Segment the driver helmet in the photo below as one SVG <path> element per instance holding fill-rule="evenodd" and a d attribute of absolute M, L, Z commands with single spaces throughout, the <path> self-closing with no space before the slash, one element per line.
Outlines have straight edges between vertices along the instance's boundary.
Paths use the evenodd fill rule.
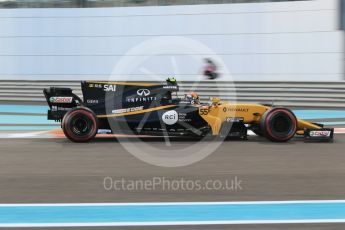
<path fill-rule="evenodd" d="M 176 84 L 177 82 L 175 77 L 168 77 L 168 79 L 166 81 L 171 84 Z"/>
<path fill-rule="evenodd" d="M 201 103 L 199 101 L 199 95 L 195 92 L 188 92 L 190 93 L 186 94 L 186 99 L 192 104 L 197 104 Z"/>

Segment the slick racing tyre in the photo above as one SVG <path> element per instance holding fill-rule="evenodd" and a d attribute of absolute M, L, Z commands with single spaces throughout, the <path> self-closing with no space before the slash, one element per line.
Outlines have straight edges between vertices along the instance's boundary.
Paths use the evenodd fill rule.
<path fill-rule="evenodd" d="M 82 108 L 77 108 L 73 109 L 66 113 L 62 121 L 62 128 L 64 133 L 67 138 L 74 142 L 87 142 L 93 139 L 97 133 L 98 127 L 97 119 L 94 113 L 90 109 L 81 107 Z"/>
<path fill-rule="evenodd" d="M 270 140 L 276 142 L 285 142 L 289 140 L 295 136 L 297 129 L 297 120 L 295 115 L 289 109 L 283 108 L 274 108 L 265 112 L 260 122 L 260 130 L 265 137 Z"/>

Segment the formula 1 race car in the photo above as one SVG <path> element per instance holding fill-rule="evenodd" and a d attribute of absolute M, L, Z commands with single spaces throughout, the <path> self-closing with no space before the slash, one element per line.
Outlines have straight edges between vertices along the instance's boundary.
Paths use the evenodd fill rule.
<path fill-rule="evenodd" d="M 334 131 L 332 128 L 323 128 L 323 125 L 297 119 L 292 111 L 286 108 L 274 107 L 258 104 L 235 104 L 223 101 L 217 98 L 212 98 L 208 104 L 200 103 L 197 93 L 188 94 L 183 98 L 178 98 L 177 93 L 179 86 L 174 82 L 169 81 L 165 84 L 82 81 L 81 85 L 83 100 L 73 93 L 70 88 L 54 88 L 44 89 L 44 94 L 50 108 L 47 119 L 61 122 L 63 131 L 66 137 L 75 142 L 87 142 L 93 139 L 99 130 L 106 130 L 110 133 L 128 133 L 146 135 L 183 136 L 205 136 L 234 137 L 246 139 L 248 130 L 275 142 L 285 142 L 297 135 L 302 135 L 309 140 L 332 140 Z"/>

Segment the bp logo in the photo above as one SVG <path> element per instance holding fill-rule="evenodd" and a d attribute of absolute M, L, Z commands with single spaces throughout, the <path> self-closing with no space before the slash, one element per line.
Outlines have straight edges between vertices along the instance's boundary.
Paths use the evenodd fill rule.
<path fill-rule="evenodd" d="M 172 110 L 166 112 L 162 115 L 162 119 L 164 123 L 168 125 L 172 125 L 176 123 L 178 120 L 178 113 L 176 111 Z"/>

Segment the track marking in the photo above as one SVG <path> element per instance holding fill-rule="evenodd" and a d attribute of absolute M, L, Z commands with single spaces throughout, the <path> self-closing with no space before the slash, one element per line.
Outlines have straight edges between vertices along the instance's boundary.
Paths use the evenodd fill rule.
<path fill-rule="evenodd" d="M 334 119 L 345 118 L 345 110 L 323 110 L 321 109 L 317 110 L 309 109 L 311 110 L 306 109 L 308 110 L 293 110 L 293 111 L 298 118 L 306 120 L 307 119 L 328 119 L 332 118 Z"/>
<path fill-rule="evenodd" d="M 53 136 L 50 137 L 46 135 L 49 132 L 47 131 L 40 131 L 38 132 L 34 132 L 16 133 L 9 133 L 11 134 L 0 133 L 0 138 L 4 139 L 8 138 L 9 139 L 13 138 L 14 139 L 19 138 L 17 139 L 24 138 L 53 138 Z"/>
<path fill-rule="evenodd" d="M 57 227 L 124 227 L 147 226 L 186 226 L 217 225 L 237 225 L 270 224 L 301 224 L 324 223 L 322 224 L 329 223 L 345 223 L 345 219 L 334 220 L 332 219 L 319 219 L 311 220 L 307 219 L 303 220 L 281 221 L 268 220 L 266 221 L 185 221 L 177 222 L 179 221 L 171 222 L 126 222 L 118 223 L 120 222 L 98 223 L 61 223 L 63 224 L 57 223 L 51 223 L 41 224 L 33 223 L 35 224 L 30 223 L 26 224 L 0 224 L 0 228 L 19 228 L 42 227 L 52 227 L 50 228 Z"/>
<path fill-rule="evenodd" d="M 0 204 L 0 207 L 73 207 L 94 206 L 152 206 L 167 206 L 182 205 L 186 206 L 195 205 L 237 205 L 270 204 L 337 204 L 337 203 L 341 204 L 345 204 L 345 200 L 286 200 L 284 201 L 226 201 L 204 202 L 143 202 L 137 203 L 133 202 L 123 203 L 37 203 L 9 204 L 3 203 L 5 204 Z"/>
<path fill-rule="evenodd" d="M 51 227 L 100 226 L 159 226 L 182 225 L 219 225 L 242 224 L 276 224 L 299 223 L 345 223 L 345 200 L 301 200 L 299 201 L 259 201 L 237 202 L 191 202 L 145 203 L 74 203 L 42 204 L 0 204 L 0 227 Z"/>
<path fill-rule="evenodd" d="M 47 117 L 45 116 L 29 115 L 14 115 L 16 114 L 8 115 L 9 114 L 6 115 L 0 114 L 0 125 L 7 125 L 11 124 L 22 125 L 58 125 L 60 124 L 56 122 L 51 120 L 47 120 Z"/>
<path fill-rule="evenodd" d="M 2 104 L 1 106 L 0 104 L 0 113 L 3 112 L 16 114 L 17 113 L 21 113 L 36 114 L 46 116 L 47 110 L 49 109 L 48 105 L 6 105 Z"/>

